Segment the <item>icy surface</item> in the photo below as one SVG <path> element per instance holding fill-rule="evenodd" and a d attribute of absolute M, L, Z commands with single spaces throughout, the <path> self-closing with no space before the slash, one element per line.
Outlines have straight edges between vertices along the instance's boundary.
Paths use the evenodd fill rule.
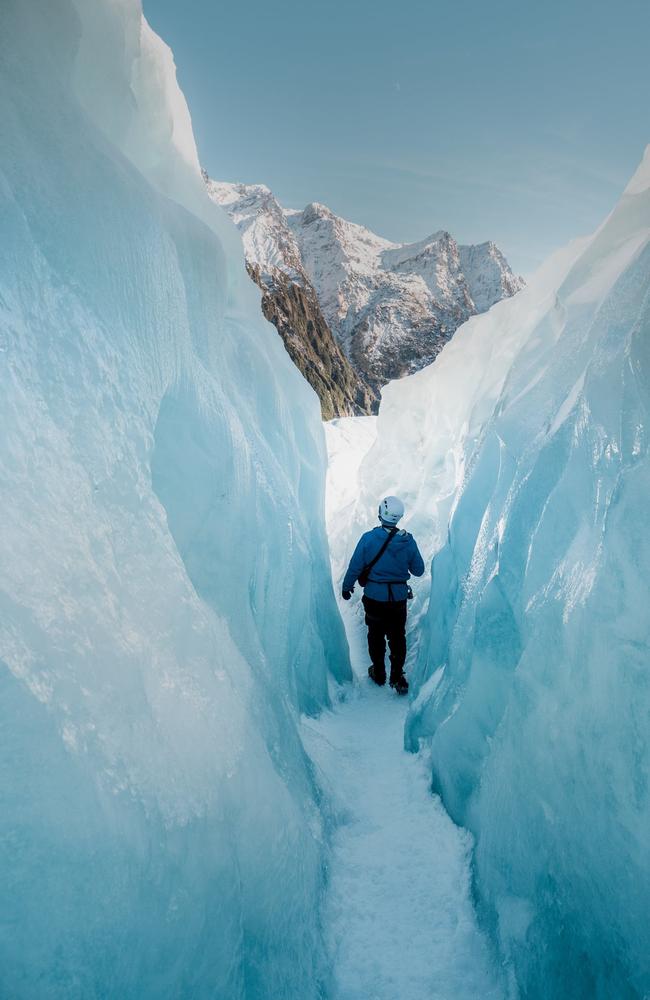
<path fill-rule="evenodd" d="M 323 918 L 333 977 L 331 1000 L 502 1000 L 505 995 L 493 954 L 478 926 L 471 899 L 470 878 L 471 836 L 454 825 L 437 798 L 430 794 L 426 755 L 416 758 L 403 749 L 403 728 L 407 706 L 391 690 L 374 688 L 365 674 L 367 653 L 360 605 L 343 607 L 354 662 L 360 682 L 343 702 L 317 719 L 303 720 L 303 741 L 315 763 L 335 824 Z"/>
<path fill-rule="evenodd" d="M 334 584 L 338 589 L 343 578 L 356 541 L 350 534 L 350 523 L 356 512 L 362 485 L 359 479 L 359 471 L 364 458 L 376 440 L 376 417 L 369 416 L 337 419 L 324 423 L 328 455 L 328 466 L 326 482 L 326 520 Z M 376 518 L 373 519 L 370 526 L 374 526 Z"/>
<path fill-rule="evenodd" d="M 369 690 L 368 680 L 350 702 L 303 725 L 305 743 L 317 765 L 325 787 L 332 797 L 338 824 L 332 843 L 330 886 L 323 915 L 334 978 L 332 1000 L 485 1000 L 499 1000 L 504 996 L 492 970 L 488 946 L 478 930 L 470 896 L 470 836 L 453 825 L 438 799 L 431 796 L 424 761 L 412 757 L 402 749 L 405 708 L 391 691 Z"/>
<path fill-rule="evenodd" d="M 378 438 L 359 471 L 364 495 L 348 522 L 353 537 L 383 491 L 400 494 L 411 514 L 410 526 L 433 564 L 431 597 L 417 662 L 411 670 L 413 699 L 406 727 L 408 747 L 430 746 L 433 780 L 453 818 L 474 832 L 476 886 L 486 919 L 527 998 L 640 998 L 650 991 L 649 721 L 650 717 L 650 550 L 648 546 L 650 346 L 650 154 L 600 231 L 553 258 L 522 293 L 463 326 L 432 367 L 385 389 L 377 424 Z"/>
<path fill-rule="evenodd" d="M 313 712 L 328 701 L 328 682 L 349 676 L 347 647 L 331 590 L 323 512 L 325 449 L 317 399 L 290 362 L 278 336 L 259 314 L 259 298 L 245 273 L 239 236 L 204 191 L 185 102 L 177 87 L 171 53 L 143 22 L 137 2 L 57 1 L 36 5 L 8 0 L 0 8 L 0 213 L 3 225 L 0 246 L 0 730 L 0 866 L 4 896 L 0 934 L 0 994 L 9 997 L 131 997 L 310 998 L 327 988 L 318 912 L 322 881 L 322 830 L 312 777 L 296 728 L 297 711 Z"/>

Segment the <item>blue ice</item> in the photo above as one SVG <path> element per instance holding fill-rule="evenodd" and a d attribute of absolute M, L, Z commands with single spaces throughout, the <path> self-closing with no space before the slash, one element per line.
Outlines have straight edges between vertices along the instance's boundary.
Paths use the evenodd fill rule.
<path fill-rule="evenodd" d="M 7 997 L 318 997 L 327 981 L 318 908 L 323 882 L 323 825 L 312 771 L 296 731 L 298 712 L 313 713 L 329 701 L 329 684 L 349 678 L 348 649 L 331 588 L 323 512 L 326 455 L 317 399 L 292 365 L 275 331 L 263 321 L 236 234 L 204 192 L 187 109 L 177 86 L 171 53 L 144 23 L 138 3 L 57 0 L 37 5 L 9 0 L 0 9 L 0 219 L 0 495 L 0 701 L 1 749 L 0 868 L 4 888 L 0 932 L 0 994 Z"/>

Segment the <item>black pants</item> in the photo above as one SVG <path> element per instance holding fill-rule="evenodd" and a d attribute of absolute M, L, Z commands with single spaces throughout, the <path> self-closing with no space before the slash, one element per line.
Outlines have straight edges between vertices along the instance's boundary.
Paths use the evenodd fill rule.
<path fill-rule="evenodd" d="M 407 600 L 386 602 L 373 600 L 364 595 L 362 599 L 365 611 L 365 621 L 368 628 L 368 645 L 370 657 L 376 672 L 381 675 L 385 675 L 385 664 L 386 638 L 390 649 L 391 679 L 395 680 L 402 675 L 406 654 L 406 634 Z"/>

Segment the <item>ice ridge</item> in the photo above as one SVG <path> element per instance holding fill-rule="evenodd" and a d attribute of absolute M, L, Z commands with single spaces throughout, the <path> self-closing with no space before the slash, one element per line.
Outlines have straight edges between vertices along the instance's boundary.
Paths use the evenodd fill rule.
<path fill-rule="evenodd" d="M 327 981 L 318 912 L 323 880 L 323 824 L 313 777 L 297 734 L 296 716 L 328 704 L 330 683 L 350 677 L 347 647 L 331 590 L 323 513 L 326 456 L 317 399 L 288 359 L 278 336 L 259 314 L 259 298 L 243 269 L 241 240 L 221 210 L 208 198 L 198 164 L 187 106 L 177 86 L 171 53 L 148 27 L 135 0 L 59 0 L 35 5 L 9 0 L 0 7 L 1 214 L 0 273 L 0 566 L 0 705 L 1 749 L 0 865 L 6 918 L 0 924 L 0 993 L 6 997 L 129 998 L 192 996 L 244 998 L 321 996 Z"/>

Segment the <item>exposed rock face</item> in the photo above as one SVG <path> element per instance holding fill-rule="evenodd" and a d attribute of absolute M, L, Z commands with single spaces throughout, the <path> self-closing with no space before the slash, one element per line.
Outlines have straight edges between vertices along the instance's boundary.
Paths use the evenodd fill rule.
<path fill-rule="evenodd" d="M 293 361 L 318 394 L 321 404 L 322 418 L 327 420 L 340 416 L 365 414 L 375 412 L 378 406 L 378 395 L 354 369 L 341 350 L 324 318 L 313 287 L 296 282 L 280 270 L 276 270 L 271 281 L 263 281 L 258 267 L 248 264 L 248 271 L 262 290 L 262 309 L 265 316 L 277 329 Z"/>
<path fill-rule="evenodd" d="M 339 217 L 322 205 L 314 202 L 301 211 L 283 209 L 266 186 L 207 181 L 210 195 L 226 209 L 242 234 L 249 270 L 264 292 L 264 312 L 278 328 L 291 355 L 320 396 L 324 415 L 375 411 L 380 387 L 391 379 L 412 373 L 431 363 L 458 327 L 474 314 L 485 311 L 502 298 L 515 294 L 525 282 L 514 274 L 494 242 L 461 247 L 449 233 L 442 230 L 415 244 L 396 244 Z M 337 348 L 330 365 L 324 355 Z"/>
<path fill-rule="evenodd" d="M 317 294 L 303 266 L 296 241 L 286 222 L 285 213 L 268 188 L 262 185 L 240 185 L 224 184 L 211 180 L 204 174 L 210 196 L 227 210 L 242 233 L 248 272 L 262 291 L 262 309 L 267 319 L 275 325 L 291 358 L 319 396 L 323 419 L 377 412 L 380 395 L 347 358 L 324 317 Z"/>

